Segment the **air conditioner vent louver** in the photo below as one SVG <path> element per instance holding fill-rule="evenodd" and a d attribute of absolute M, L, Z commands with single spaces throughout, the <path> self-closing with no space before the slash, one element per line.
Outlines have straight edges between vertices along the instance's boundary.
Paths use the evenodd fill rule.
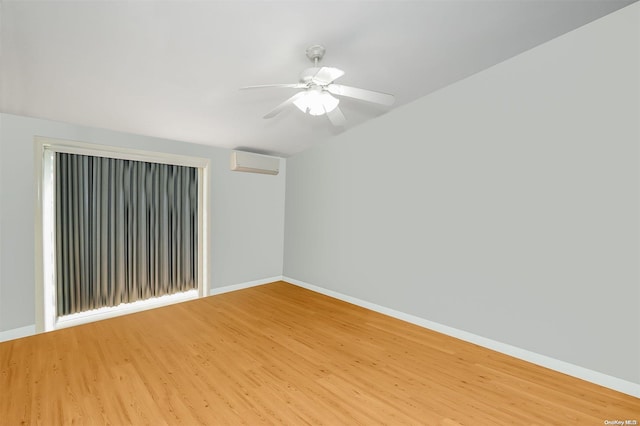
<path fill-rule="evenodd" d="M 231 170 L 236 171 L 256 173 L 264 174 L 277 175 L 279 171 L 280 158 L 258 154 L 240 151 L 233 151 L 231 154 Z"/>

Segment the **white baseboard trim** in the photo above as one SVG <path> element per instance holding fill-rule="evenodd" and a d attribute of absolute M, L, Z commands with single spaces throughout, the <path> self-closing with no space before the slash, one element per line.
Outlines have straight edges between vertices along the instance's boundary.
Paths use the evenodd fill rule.
<path fill-rule="evenodd" d="M 209 295 L 216 295 L 234 291 L 262 285 L 274 282 L 283 280 L 283 276 L 281 275 L 279 276 L 271 277 L 253 281 L 226 286 L 213 288 L 209 290 Z"/>
<path fill-rule="evenodd" d="M 0 332 L 0 342 L 16 339 L 33 335 L 36 333 L 35 324 L 31 325 L 18 328 L 8 330 Z"/>
<path fill-rule="evenodd" d="M 285 276 L 281 280 L 340 300 L 341 300 L 420 326 L 447 335 L 526 361 L 568 375 L 602 386 L 636 397 L 640 398 L 640 384 L 638 384 L 543 355 L 457 329 L 372 303 Z"/>

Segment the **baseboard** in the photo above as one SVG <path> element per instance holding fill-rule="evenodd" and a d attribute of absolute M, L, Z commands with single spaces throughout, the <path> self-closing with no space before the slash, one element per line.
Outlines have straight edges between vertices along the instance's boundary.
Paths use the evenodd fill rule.
<path fill-rule="evenodd" d="M 213 288 L 209 290 L 209 295 L 215 295 L 243 289 L 266 284 L 271 283 L 277 281 L 283 280 L 283 276 L 282 275 L 258 280 L 242 283 L 220 287 Z"/>
<path fill-rule="evenodd" d="M 8 330 L 0 332 L 0 342 L 16 339 L 33 335 L 36 333 L 35 329 L 35 325 L 36 324 L 22 327 Z"/>
<path fill-rule="evenodd" d="M 280 279 L 286 282 L 341 300 L 441 333 L 529 362 L 568 375 L 602 386 L 636 397 L 640 398 L 640 384 L 635 383 L 611 376 L 566 362 L 490 339 L 424 319 L 419 317 L 362 300 L 295 279 L 285 276 Z"/>

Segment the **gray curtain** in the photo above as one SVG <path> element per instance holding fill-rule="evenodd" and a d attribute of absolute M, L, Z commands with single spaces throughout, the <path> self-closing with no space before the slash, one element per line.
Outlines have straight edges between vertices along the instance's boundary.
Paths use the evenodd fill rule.
<path fill-rule="evenodd" d="M 198 243 L 197 168 L 61 153 L 56 153 L 56 229 L 57 307 L 59 316 L 188 290 L 197 288 L 197 251 Z"/>

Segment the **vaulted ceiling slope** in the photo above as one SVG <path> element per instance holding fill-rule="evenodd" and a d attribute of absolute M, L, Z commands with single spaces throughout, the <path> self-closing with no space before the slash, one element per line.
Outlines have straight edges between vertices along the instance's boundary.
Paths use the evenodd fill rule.
<path fill-rule="evenodd" d="M 265 114 L 295 92 L 291 89 L 237 90 L 243 86 L 272 83 L 295 83 L 300 72 L 311 65 L 304 52 L 310 44 L 323 43 L 328 50 L 320 65 L 339 67 L 346 72 L 339 83 L 395 94 L 394 109 L 634 2 L 632 1 L 598 0 L 456 1 L 385 1 L 162 1 L 142 2 L 80 1 L 0 1 L 0 111 L 134 133 L 224 147 L 289 156 L 388 111 L 388 107 L 342 98 L 340 106 L 348 122 L 344 129 L 333 128 L 326 118 L 306 115 L 292 106 L 271 120 L 262 119 Z"/>

